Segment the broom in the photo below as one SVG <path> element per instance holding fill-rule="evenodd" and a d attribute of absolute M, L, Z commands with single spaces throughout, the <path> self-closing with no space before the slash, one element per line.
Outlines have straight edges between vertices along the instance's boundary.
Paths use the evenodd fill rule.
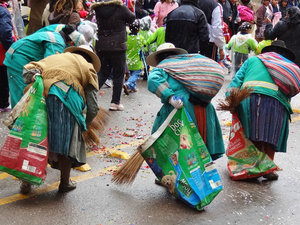
<path fill-rule="evenodd" d="M 230 94 L 223 102 L 219 103 L 217 110 L 229 111 L 233 114 L 236 110 L 236 109 L 240 104 L 243 100 L 250 96 L 251 92 L 252 94 L 253 89 L 248 87 L 244 87 L 243 89 L 235 88 L 230 91 Z"/>
<path fill-rule="evenodd" d="M 144 161 L 144 159 L 140 153 L 139 150 L 140 146 L 139 146 L 136 152 L 122 165 L 118 171 L 113 175 L 112 182 L 120 185 L 127 184 L 132 184 Z"/>
<path fill-rule="evenodd" d="M 100 106 L 97 114 L 92 121 L 87 127 L 87 130 L 83 132 L 82 131 L 82 136 L 86 145 L 90 146 L 91 145 L 98 145 L 100 144 L 100 140 L 99 135 L 104 129 L 104 128 L 107 123 L 110 116 L 109 117 L 109 112 L 104 109 L 101 107 Z"/>

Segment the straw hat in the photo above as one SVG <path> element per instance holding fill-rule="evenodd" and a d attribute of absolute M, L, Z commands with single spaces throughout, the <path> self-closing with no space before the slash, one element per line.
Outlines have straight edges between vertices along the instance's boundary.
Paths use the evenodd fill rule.
<path fill-rule="evenodd" d="M 161 44 L 157 49 L 156 52 L 153 53 L 148 56 L 146 60 L 147 64 L 154 67 L 158 65 L 159 63 L 158 58 L 157 60 L 157 55 L 168 52 L 174 53 L 174 55 L 186 54 L 189 53 L 185 50 L 181 48 L 177 48 L 171 43 L 163 43 L 165 44 Z"/>
<path fill-rule="evenodd" d="M 267 46 L 262 49 L 261 53 L 270 52 L 275 52 L 282 55 L 292 61 L 295 59 L 295 55 L 291 50 L 286 47 L 285 42 L 281 40 L 276 40 L 278 41 L 273 41 L 271 45 L 269 46 Z"/>
<path fill-rule="evenodd" d="M 96 71 L 96 72 L 100 72 L 99 71 L 101 67 L 101 63 L 99 58 L 98 57 L 93 51 L 91 47 L 87 45 L 82 45 L 78 46 L 72 46 L 65 49 L 64 52 L 68 52 L 72 53 L 77 51 L 81 51 L 87 54 L 91 57 L 93 66 Z"/>

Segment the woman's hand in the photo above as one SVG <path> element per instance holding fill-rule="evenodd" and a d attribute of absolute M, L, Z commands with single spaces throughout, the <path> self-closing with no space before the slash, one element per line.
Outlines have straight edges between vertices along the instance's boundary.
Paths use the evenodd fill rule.
<path fill-rule="evenodd" d="M 171 104 L 174 108 L 179 109 L 181 109 L 183 106 L 183 102 L 181 97 L 175 96 L 171 96 L 169 99 L 169 104 Z"/>

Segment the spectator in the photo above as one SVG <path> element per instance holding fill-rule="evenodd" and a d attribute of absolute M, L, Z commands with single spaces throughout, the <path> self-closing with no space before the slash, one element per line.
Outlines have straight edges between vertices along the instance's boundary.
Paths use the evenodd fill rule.
<path fill-rule="evenodd" d="M 300 43 L 300 9 L 297 7 L 292 7 L 287 9 L 287 16 L 281 20 L 276 24 L 274 28 L 273 28 L 272 24 L 268 24 L 266 28 L 267 30 L 267 35 L 272 39 L 276 39 L 282 40 L 284 41 L 286 46 L 294 53 L 296 57 L 294 62 L 299 66 L 300 66 L 300 47 L 299 49 Z"/>
<path fill-rule="evenodd" d="M 157 27 L 159 27 L 163 26 L 164 22 L 164 18 L 173 10 L 178 7 L 178 3 L 174 0 L 159 0 L 161 1 L 157 2 L 154 8 L 154 15 L 155 13 L 154 22 L 156 23 Z"/>
<path fill-rule="evenodd" d="M 255 37 L 258 42 L 262 40 L 263 40 L 264 29 L 265 29 L 266 24 L 271 23 L 273 15 L 272 9 L 270 4 L 270 0 L 262 0 L 262 4 L 261 5 L 256 12 L 256 18 L 257 16 L 256 23 L 257 28 L 255 32 Z"/>
<path fill-rule="evenodd" d="M 219 60 L 223 60 L 224 58 L 224 51 L 223 49 L 225 45 L 225 42 L 223 34 L 223 21 L 222 16 L 223 18 L 222 7 L 214 0 L 198 0 L 198 3 L 199 7 L 204 13 L 206 17 L 208 23 L 209 33 L 209 42 L 205 42 L 200 44 L 200 52 L 207 57 L 208 57 L 217 61 L 218 59 L 217 52 L 218 50 L 219 56 Z"/>
<path fill-rule="evenodd" d="M 182 5 L 174 10 L 168 14 L 166 21 L 166 42 L 169 42 L 175 45 L 175 47 L 184 49 L 189 53 L 200 53 L 200 44 L 204 43 L 209 41 L 208 27 L 205 15 L 202 10 L 197 7 L 197 0 L 182 0 Z"/>
<path fill-rule="evenodd" d="M 30 14 L 30 18 L 27 30 L 27 35 L 29 35 L 42 28 L 42 15 L 45 8 L 49 0 L 30 0 L 30 9 L 31 7 Z"/>
<path fill-rule="evenodd" d="M 140 35 L 138 34 L 140 29 L 140 24 L 139 20 L 135 20 L 132 24 L 129 25 L 130 32 L 127 36 L 127 44 L 128 48 L 126 54 L 127 62 L 127 66 L 130 74 L 129 78 L 125 83 L 123 86 L 125 94 L 127 95 L 131 92 L 137 92 L 136 83 L 142 73 L 143 65 L 143 63 L 140 58 L 140 52 L 145 43 L 145 39 Z"/>
<path fill-rule="evenodd" d="M 281 13 L 282 18 L 286 17 L 287 10 L 288 6 L 287 8 L 288 0 L 280 0 L 279 3 L 279 9 Z"/>
<path fill-rule="evenodd" d="M 96 50 L 102 64 L 101 70 L 98 74 L 99 78 L 99 88 L 101 88 L 111 73 L 112 71 L 113 87 L 113 93 L 111 103 L 109 109 L 113 111 L 124 111 L 124 106 L 120 102 L 121 95 L 123 84 L 125 71 L 126 55 L 127 46 L 126 43 L 127 38 L 126 25 L 132 23 L 135 19 L 135 15 L 123 4 L 122 0 L 110 0 L 103 2 L 98 2 L 91 5 L 91 10 L 95 10 L 98 27 L 98 40 L 96 43 Z"/>

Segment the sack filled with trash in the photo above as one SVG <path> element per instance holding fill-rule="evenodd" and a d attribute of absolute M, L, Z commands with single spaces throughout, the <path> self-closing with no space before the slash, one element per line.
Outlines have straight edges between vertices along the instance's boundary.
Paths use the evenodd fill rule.
<path fill-rule="evenodd" d="M 203 140 L 200 135 L 196 126 L 187 112 L 184 107 L 179 110 L 174 109 L 159 129 L 148 138 L 138 149 L 143 157 L 162 184 L 167 187 L 170 193 L 179 199 L 198 210 L 202 210 L 204 206 L 208 205 L 218 194 L 222 189 L 222 185 L 220 177 L 214 163 L 211 158 Z"/>

